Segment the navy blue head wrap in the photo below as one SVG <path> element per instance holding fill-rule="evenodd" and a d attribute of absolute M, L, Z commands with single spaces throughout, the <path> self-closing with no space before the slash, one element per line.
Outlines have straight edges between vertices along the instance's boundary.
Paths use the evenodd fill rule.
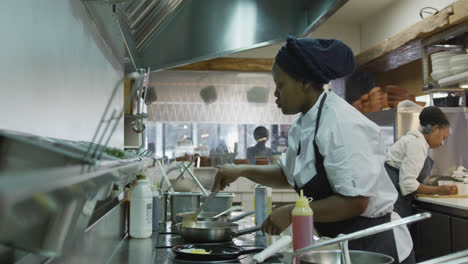
<path fill-rule="evenodd" d="M 281 69 L 289 74 L 296 79 L 300 79 L 322 87 L 331 80 L 344 77 L 353 73 L 355 69 L 355 59 L 352 50 L 340 40 L 332 39 L 296 38 L 289 36 L 286 44 L 281 47 L 275 58 L 275 62 Z"/>

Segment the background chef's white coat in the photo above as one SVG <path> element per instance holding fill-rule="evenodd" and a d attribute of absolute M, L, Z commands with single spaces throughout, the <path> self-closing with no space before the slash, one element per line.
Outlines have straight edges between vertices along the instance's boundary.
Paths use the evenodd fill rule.
<path fill-rule="evenodd" d="M 384 167 L 385 157 L 385 151 L 381 131 L 379 127 L 364 116 L 353 107 L 333 92 L 328 92 L 322 111 L 316 142 L 320 152 L 324 158 L 324 166 L 331 186 L 336 193 L 346 196 L 362 196 L 369 197 L 368 206 L 361 216 L 373 218 L 382 216 L 393 211 L 393 205 L 397 198 L 397 192 L 389 178 Z M 315 125 L 319 104 L 324 92 L 314 105 L 305 115 L 301 114 L 291 127 L 288 138 L 288 149 L 278 162 L 287 178 L 288 183 L 293 187 L 296 182 L 299 188 L 308 182 L 316 175 L 315 158 L 313 143 L 315 131 Z M 400 260 L 406 259 L 412 248 L 412 241 L 406 226 L 399 228 L 395 228 L 395 237 Z M 296 155 L 300 141 L 301 151 L 299 156 Z M 400 217 L 394 212 L 392 220 Z"/>
<path fill-rule="evenodd" d="M 407 195 L 416 191 L 420 184 L 417 179 L 424 165 L 428 153 L 429 145 L 421 132 L 417 131 L 410 131 L 391 146 L 387 152 L 386 163 L 395 168 L 399 169 L 399 185 L 402 195 Z"/>

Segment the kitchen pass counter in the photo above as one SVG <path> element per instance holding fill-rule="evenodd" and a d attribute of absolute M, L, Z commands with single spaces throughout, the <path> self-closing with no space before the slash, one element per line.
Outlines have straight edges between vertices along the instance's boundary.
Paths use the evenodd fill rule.
<path fill-rule="evenodd" d="M 417 208 L 422 210 L 427 209 L 433 211 L 440 212 L 446 214 L 463 218 L 468 220 L 468 198 L 443 198 L 421 197 L 416 197 L 414 204 Z"/>
<path fill-rule="evenodd" d="M 431 203 L 443 206 L 452 207 L 458 209 L 464 210 L 468 210 L 468 198 L 442 198 L 422 197 L 417 197 L 416 200 L 422 202 Z"/>

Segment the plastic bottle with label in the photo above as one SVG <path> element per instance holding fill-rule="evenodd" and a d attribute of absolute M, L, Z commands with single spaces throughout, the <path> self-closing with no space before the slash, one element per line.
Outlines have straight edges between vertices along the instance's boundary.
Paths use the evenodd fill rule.
<path fill-rule="evenodd" d="M 130 200 L 130 228 L 129 232 L 131 237 L 136 238 L 149 238 L 152 234 L 152 225 L 153 203 L 153 193 L 145 176 L 141 175 L 138 175 L 135 187 L 132 190 Z"/>
<path fill-rule="evenodd" d="M 292 214 L 293 241 L 293 247 L 294 251 L 305 247 L 313 244 L 314 240 L 313 212 L 309 205 L 309 202 L 307 198 L 303 196 L 303 189 L 300 192 L 300 198 L 296 202 L 295 208 L 293 209 Z"/>

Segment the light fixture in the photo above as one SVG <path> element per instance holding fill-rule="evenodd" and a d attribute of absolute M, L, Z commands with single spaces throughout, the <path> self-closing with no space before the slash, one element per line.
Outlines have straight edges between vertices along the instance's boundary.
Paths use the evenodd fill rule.
<path fill-rule="evenodd" d="M 468 89 L 468 80 L 466 80 L 459 83 L 459 88 Z"/>
<path fill-rule="evenodd" d="M 209 134 L 204 134 L 200 136 L 202 137 L 200 138 L 205 138 L 209 137 Z"/>

